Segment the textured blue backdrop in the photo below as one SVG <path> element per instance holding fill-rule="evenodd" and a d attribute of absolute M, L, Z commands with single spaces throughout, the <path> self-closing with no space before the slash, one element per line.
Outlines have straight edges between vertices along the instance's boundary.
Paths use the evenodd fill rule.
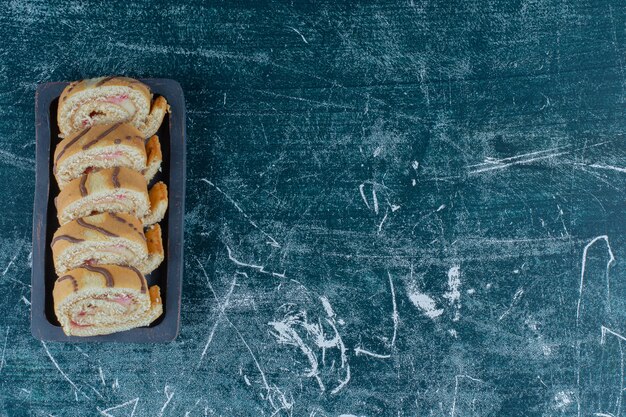
<path fill-rule="evenodd" d="M 3 205 L 0 220 L 0 416 L 7 416 L 435 416 L 623 416 L 626 271 L 625 204 L 626 168 L 626 8 L 623 1 L 399 1 L 362 4 L 327 2 L 262 5 L 258 3 L 138 2 L 0 1 L 0 192 Z M 159 345 L 110 345 L 39 343 L 29 334 L 29 262 L 34 175 L 34 87 L 39 83 L 111 74 L 178 79 L 185 91 L 188 111 L 188 165 L 185 261 L 181 334 L 174 343 Z"/>

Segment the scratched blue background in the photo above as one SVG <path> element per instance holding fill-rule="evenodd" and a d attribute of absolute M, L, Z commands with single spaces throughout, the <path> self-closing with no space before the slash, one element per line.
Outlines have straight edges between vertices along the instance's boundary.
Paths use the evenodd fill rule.
<path fill-rule="evenodd" d="M 333 1 L 272 3 L 137 2 L 1 1 L 0 8 L 0 192 L 3 204 L 0 220 L 0 416 L 10 416 L 499 416 L 623 416 L 626 279 L 625 199 L 626 175 L 626 4 L 622 1 L 405 1 L 337 4 Z M 40 343 L 29 332 L 31 218 L 34 187 L 34 93 L 37 83 L 112 74 L 176 79 L 184 86 L 188 109 L 188 153 L 185 275 L 180 336 L 174 343 L 158 345 L 111 345 Z"/>

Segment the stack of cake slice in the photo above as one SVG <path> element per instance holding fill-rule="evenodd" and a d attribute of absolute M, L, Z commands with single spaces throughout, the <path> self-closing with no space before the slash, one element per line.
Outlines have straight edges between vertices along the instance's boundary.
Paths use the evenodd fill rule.
<path fill-rule="evenodd" d="M 69 83 L 59 99 L 58 120 L 61 140 L 55 147 L 53 171 L 61 193 L 54 200 L 60 226 L 54 235 L 51 245 L 54 265 L 57 275 L 53 295 L 56 315 L 66 335 L 87 336 L 106 334 L 148 325 L 163 313 L 159 286 L 149 287 L 145 276 L 157 268 L 165 258 L 159 223 L 163 218 L 168 207 L 167 186 L 161 181 L 149 186 L 160 169 L 162 158 L 160 143 L 156 133 L 169 107 L 164 97 L 153 98 L 148 86 L 136 80 L 123 77 L 104 77 Z"/>

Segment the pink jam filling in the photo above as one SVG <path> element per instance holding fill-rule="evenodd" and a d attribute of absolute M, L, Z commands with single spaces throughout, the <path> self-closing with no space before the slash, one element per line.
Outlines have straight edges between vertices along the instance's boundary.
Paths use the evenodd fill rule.
<path fill-rule="evenodd" d="M 93 325 L 82 325 L 72 320 L 70 320 L 72 327 L 83 328 L 90 327 Z"/>
<path fill-rule="evenodd" d="M 108 97 L 103 101 L 115 104 L 119 104 L 128 99 L 128 95 L 126 94 L 122 94 Z"/>
<path fill-rule="evenodd" d="M 104 153 L 99 156 L 103 159 L 114 159 L 119 157 L 123 155 L 121 151 L 116 151 L 114 152 Z"/>
<path fill-rule="evenodd" d="M 123 295 L 111 299 L 108 301 L 114 302 L 123 306 L 124 307 L 128 307 L 132 304 L 133 298 L 128 295 Z M 71 326 L 79 328 L 85 328 L 93 325 L 87 324 L 80 324 L 74 321 L 75 320 L 70 320 Z M 80 312 L 76 315 L 80 318 L 93 314 L 84 310 Z"/>
<path fill-rule="evenodd" d="M 119 296 L 111 300 L 117 303 L 126 307 L 130 306 L 132 299 L 130 296 L 124 295 L 126 296 Z"/>
<path fill-rule="evenodd" d="M 105 249 L 102 249 L 102 251 L 105 251 L 115 253 L 122 253 L 128 248 L 123 244 L 117 244 Z"/>
<path fill-rule="evenodd" d="M 96 204 L 109 204 L 113 203 L 118 200 L 124 200 L 126 195 L 122 194 L 117 194 L 113 196 L 109 196 L 98 199 L 93 202 Z M 91 213 L 94 214 L 96 213 Z"/>

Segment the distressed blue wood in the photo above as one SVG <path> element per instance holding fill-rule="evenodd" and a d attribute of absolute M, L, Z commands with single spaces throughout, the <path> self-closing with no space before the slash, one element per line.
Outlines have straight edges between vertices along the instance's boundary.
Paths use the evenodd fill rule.
<path fill-rule="evenodd" d="M 0 191 L 4 197 L 0 228 L 0 416 L 259 416 L 592 416 L 624 416 L 625 268 L 626 106 L 626 7 L 622 1 L 403 1 L 361 4 L 328 2 L 259 3 L 141 2 L 78 3 L 63 1 L 3 1 L 0 16 Z M 108 74 L 172 78 L 183 84 L 188 112 L 188 150 L 185 277 L 180 337 L 166 345 L 116 345 L 40 343 L 29 332 L 29 262 L 34 175 L 34 90 L 40 82 L 76 79 Z"/>

